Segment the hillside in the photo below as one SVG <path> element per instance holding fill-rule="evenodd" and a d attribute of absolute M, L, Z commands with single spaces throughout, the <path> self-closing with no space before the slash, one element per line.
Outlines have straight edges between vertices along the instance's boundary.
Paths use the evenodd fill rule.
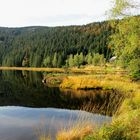
<path fill-rule="evenodd" d="M 107 60 L 108 59 L 109 59 L 111 55 L 111 51 L 109 47 L 108 46 L 108 38 L 111 34 L 113 31 L 109 22 L 108 21 L 104 22 L 98 22 L 86 25 L 81 26 L 77 26 L 55 27 L 34 27 L 12 28 L 5 28 L 1 27 L 0 30 L 0 66 L 15 66 L 20 67 L 18 66 L 41 67 L 46 65 L 42 65 L 44 61 L 48 56 L 51 61 L 53 59 L 55 54 L 56 60 L 59 60 L 59 66 L 57 65 L 56 67 L 60 67 L 66 65 L 66 60 L 69 56 L 70 54 L 74 54 L 73 55 L 82 53 L 84 56 L 91 52 L 92 53 L 96 53 L 103 54 Z M 51 63 L 46 66 L 50 67 L 54 67 Z"/>

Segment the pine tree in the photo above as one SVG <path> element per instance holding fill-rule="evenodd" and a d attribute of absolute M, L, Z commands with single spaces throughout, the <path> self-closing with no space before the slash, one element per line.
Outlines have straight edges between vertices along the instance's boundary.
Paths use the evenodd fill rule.
<path fill-rule="evenodd" d="M 62 65 L 62 58 L 61 54 L 59 54 L 57 63 L 57 67 L 59 67 L 59 69 Z"/>
<path fill-rule="evenodd" d="M 79 63 L 81 66 L 84 62 L 84 56 L 82 52 L 81 52 L 79 56 Z"/>
<path fill-rule="evenodd" d="M 75 56 L 74 54 L 74 66 L 80 67 L 79 58 L 78 52 Z"/>
<path fill-rule="evenodd" d="M 50 56 L 48 56 L 44 59 L 43 64 L 43 66 L 48 67 L 50 67 L 51 60 Z"/>
<path fill-rule="evenodd" d="M 72 53 L 69 57 L 68 61 L 68 65 L 71 67 L 75 66 L 74 65 L 74 61 Z"/>
<path fill-rule="evenodd" d="M 92 64 L 92 58 L 93 60 L 92 55 L 91 53 L 88 53 L 87 57 L 86 55 L 87 59 L 86 57 L 87 61 L 87 62 L 89 65 Z"/>
<path fill-rule="evenodd" d="M 57 53 L 55 53 L 53 58 L 52 63 L 53 67 L 57 67 Z"/>

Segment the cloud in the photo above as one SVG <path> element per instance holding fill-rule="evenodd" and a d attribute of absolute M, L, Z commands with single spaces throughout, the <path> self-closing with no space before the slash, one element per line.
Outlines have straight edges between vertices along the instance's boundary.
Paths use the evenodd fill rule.
<path fill-rule="evenodd" d="M 83 24 L 95 21 L 102 19 L 106 10 L 109 9 L 111 0 L 0 0 L 1 7 L 0 8 L 0 26 L 28 26 L 37 25 L 54 26 L 59 25 L 57 26 L 64 25 L 79 24 Z"/>
<path fill-rule="evenodd" d="M 92 15 L 92 16 L 84 14 L 71 14 L 69 15 L 57 15 L 53 16 L 39 17 L 32 17 L 28 19 L 27 23 L 31 23 L 35 25 L 54 26 L 70 25 L 78 25 L 85 24 L 95 21 L 99 21 L 104 20 L 107 18 L 103 15 Z"/>

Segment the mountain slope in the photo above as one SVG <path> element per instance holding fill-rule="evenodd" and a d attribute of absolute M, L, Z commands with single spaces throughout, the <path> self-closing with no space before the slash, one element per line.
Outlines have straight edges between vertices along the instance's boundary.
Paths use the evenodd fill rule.
<path fill-rule="evenodd" d="M 49 56 L 52 61 L 53 58 L 55 53 L 57 53 L 57 60 L 60 55 L 61 57 L 61 66 L 66 64 L 66 60 L 70 54 L 74 54 L 82 52 L 85 56 L 88 52 L 103 54 L 107 59 L 111 56 L 111 51 L 108 46 L 108 39 L 111 34 L 113 31 L 109 22 L 107 21 L 105 22 L 99 22 L 81 26 L 77 26 L 55 27 L 34 27 L 12 28 L 0 28 L 0 65 L 3 66 L 23 66 L 23 62 L 25 67 L 26 66 L 35 67 L 39 67 L 43 66 L 43 62 L 45 58 Z"/>

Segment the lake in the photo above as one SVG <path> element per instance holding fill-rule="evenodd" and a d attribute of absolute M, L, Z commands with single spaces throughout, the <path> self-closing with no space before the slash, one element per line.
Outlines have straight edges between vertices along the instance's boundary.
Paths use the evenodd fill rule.
<path fill-rule="evenodd" d="M 121 94 L 119 94 L 115 91 L 109 90 L 104 91 L 102 90 L 91 90 L 87 91 L 81 90 L 78 91 L 74 90 L 63 90 L 56 87 L 50 87 L 42 83 L 43 74 L 39 72 L 15 71 L 0 71 L 0 140 L 38 140 L 38 136 L 42 133 L 49 135 L 54 139 L 57 132 L 64 128 L 67 129 L 71 127 L 75 124 L 81 119 L 85 119 L 89 122 L 92 123 L 98 127 L 100 127 L 105 123 L 110 123 L 112 118 L 111 116 L 114 114 L 121 103 L 123 98 Z"/>

